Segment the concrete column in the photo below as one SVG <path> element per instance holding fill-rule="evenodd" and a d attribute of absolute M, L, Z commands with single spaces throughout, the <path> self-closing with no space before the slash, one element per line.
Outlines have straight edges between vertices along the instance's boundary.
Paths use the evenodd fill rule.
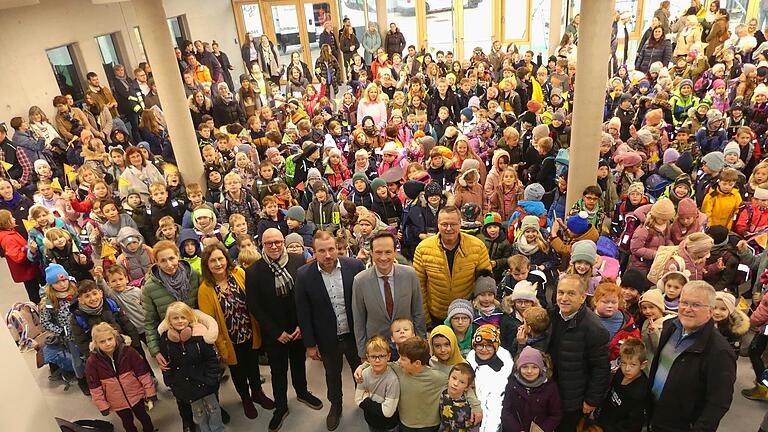
<path fill-rule="evenodd" d="M 567 210 L 581 197 L 583 191 L 587 186 L 596 184 L 596 175 L 598 163 L 605 90 L 608 70 L 607 66 L 610 54 L 610 44 L 611 24 L 614 11 L 614 0 L 591 0 L 582 2 L 579 44 L 577 54 L 577 67 L 568 176 L 567 197 Z"/>
<path fill-rule="evenodd" d="M 8 332 L 2 332 L 3 334 L 0 338 L 0 355 L 3 359 L 3 366 L 0 370 L 0 381 L 8 392 L 12 390 L 13 394 L 7 403 L 0 404 L 0 430 L 35 431 L 55 431 L 59 429 L 54 419 L 54 412 L 62 413 L 61 409 L 52 412 L 38 383 L 40 379 L 32 374 L 29 366 L 34 360 L 34 353 L 21 353 Z M 76 385 L 69 392 L 79 392 Z M 19 286 L 14 286 L 17 292 L 21 292 Z"/>
<path fill-rule="evenodd" d="M 141 31 L 144 47 L 153 70 L 153 75 L 157 85 L 159 95 L 168 127 L 178 166 L 187 183 L 197 182 L 204 185 L 202 160 L 198 149 L 194 126 L 190 117 L 187 100 L 179 74 L 177 62 L 174 54 L 172 41 L 166 20 L 166 14 L 162 1 L 154 0 L 133 0 L 137 21 Z"/>
<path fill-rule="evenodd" d="M 381 36 L 382 44 L 383 45 L 385 36 L 389 29 L 388 17 L 387 8 L 387 0 L 366 0 L 369 2 L 375 2 L 376 8 L 377 20 L 378 28 L 380 32 Z M 368 23 L 366 23 L 366 31 Z"/>
<path fill-rule="evenodd" d="M 550 8 L 549 31 L 549 54 L 552 55 L 559 44 L 561 36 L 562 24 L 562 19 L 563 0 L 551 0 Z"/>

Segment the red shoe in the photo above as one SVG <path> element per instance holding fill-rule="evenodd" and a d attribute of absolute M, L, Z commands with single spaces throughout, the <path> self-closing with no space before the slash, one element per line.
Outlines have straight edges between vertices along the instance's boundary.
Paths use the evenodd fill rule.
<path fill-rule="evenodd" d="M 243 401 L 242 399 L 242 404 L 245 416 L 250 419 L 254 419 L 258 417 L 258 413 L 256 408 L 253 404 L 253 401 L 250 399 L 244 399 Z"/>
<path fill-rule="evenodd" d="M 275 407 L 275 402 L 266 395 L 260 387 L 258 390 L 251 392 L 251 396 L 253 401 L 259 405 L 264 409 L 269 410 L 273 410 Z"/>

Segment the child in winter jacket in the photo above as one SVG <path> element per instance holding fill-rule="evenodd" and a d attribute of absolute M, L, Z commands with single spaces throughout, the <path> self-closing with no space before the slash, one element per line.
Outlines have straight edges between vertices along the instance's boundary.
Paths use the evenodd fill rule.
<path fill-rule="evenodd" d="M 303 240 L 303 246 L 309 248 L 313 248 L 313 237 L 315 230 L 314 224 L 310 221 L 306 221 L 306 212 L 301 206 L 293 206 L 288 209 L 285 216 L 286 224 L 288 228 L 289 235 L 295 233 L 301 236 Z"/>
<path fill-rule="evenodd" d="M 510 256 L 520 254 L 526 257 L 530 260 L 531 268 L 542 272 L 546 277 L 547 281 L 555 282 L 557 277 L 556 271 L 559 265 L 559 258 L 550 245 L 545 239 L 539 224 L 539 219 L 533 215 L 529 215 L 524 217 L 520 226 L 521 234 L 513 244 Z M 542 285 L 541 289 L 545 289 Z"/>
<path fill-rule="evenodd" d="M 374 194 L 370 210 L 378 215 L 382 222 L 390 226 L 400 227 L 401 223 L 403 211 L 402 201 L 390 191 L 386 181 L 380 177 L 375 179 L 371 183 L 371 189 Z"/>
<path fill-rule="evenodd" d="M 689 280 L 702 280 L 706 273 L 706 261 L 709 256 L 714 243 L 712 238 L 704 233 L 698 232 L 689 235 L 678 247 L 678 249 L 674 256 L 670 256 L 663 266 L 665 272 L 681 272 L 687 275 Z"/>
<path fill-rule="evenodd" d="M 227 223 L 231 214 L 239 213 L 246 217 L 250 235 L 255 235 L 259 218 L 260 207 L 258 201 L 243 186 L 243 182 L 240 176 L 236 173 L 230 172 L 224 178 L 224 184 L 225 192 L 222 196 L 222 204 L 220 210 L 220 218 L 223 223 Z"/>
<path fill-rule="evenodd" d="M 677 216 L 670 226 L 669 233 L 671 244 L 678 244 L 684 240 L 687 236 L 695 232 L 703 232 L 707 224 L 708 216 L 697 209 L 696 202 L 691 198 L 684 198 L 677 204 Z"/>
<path fill-rule="evenodd" d="M 488 200 L 488 210 L 492 212 L 496 212 L 500 214 L 502 220 L 507 221 L 518 206 L 518 200 L 524 196 L 524 190 L 522 184 L 518 179 L 516 170 L 512 167 L 507 167 L 500 175 L 501 178 L 499 184 L 493 190 Z"/>
<path fill-rule="evenodd" d="M 723 291 L 717 291 L 715 306 L 713 310 L 713 318 L 717 329 L 728 341 L 738 355 L 740 348 L 741 338 L 749 331 L 750 321 L 744 312 L 738 309 L 737 305 L 737 301 L 733 294 Z"/>
<path fill-rule="evenodd" d="M 551 371 L 547 366 L 542 352 L 528 345 L 522 351 L 516 362 L 514 371 L 506 384 L 502 406 L 501 421 L 502 431 L 524 431 L 531 430 L 534 422 L 541 430 L 549 432 L 554 431 L 562 419 L 562 407 L 558 388 L 555 382 L 551 380 Z"/>
<path fill-rule="evenodd" d="M 562 221 L 558 219 L 553 226 L 551 241 L 552 248 L 560 257 L 561 266 L 572 261 L 571 257 L 572 253 L 571 250 L 573 245 L 578 242 L 584 240 L 590 240 L 594 243 L 598 240 L 599 234 L 595 227 L 590 224 L 588 218 L 588 214 L 584 211 L 569 217 L 566 224 L 562 224 Z M 563 232 L 560 234 L 558 226 L 565 225 Z"/>
<path fill-rule="evenodd" d="M 205 204 L 193 210 L 192 218 L 194 229 L 200 241 L 204 246 L 212 242 L 219 241 L 223 243 L 225 236 L 225 228 L 219 223 L 213 210 Z"/>
<path fill-rule="evenodd" d="M 667 313 L 664 296 L 661 290 L 653 288 L 642 294 L 638 303 L 640 307 L 641 313 L 644 318 L 641 329 L 641 338 L 645 346 L 646 356 L 650 364 L 652 361 L 659 344 L 659 340 L 664 320 L 676 317 L 676 313 Z M 649 372 L 649 367 L 646 367 L 644 371 Z"/>
<path fill-rule="evenodd" d="M 100 224 L 100 228 L 102 239 L 114 245 L 117 236 L 121 228 L 126 227 L 131 227 L 138 230 L 138 227 L 131 217 L 128 215 L 119 211 L 121 209 L 116 202 L 110 199 L 101 200 L 101 211 L 104 215 L 104 221 Z"/>
<path fill-rule="evenodd" d="M 73 239 L 71 235 L 66 229 L 58 228 L 51 228 L 45 234 L 44 240 L 46 261 L 50 263 L 54 263 L 62 265 L 69 275 L 73 277 L 77 282 L 92 278 L 90 271 L 95 266 L 89 256 L 81 251 Z"/>
<path fill-rule="evenodd" d="M 104 287 L 104 293 L 109 299 L 113 299 L 125 316 L 136 329 L 141 340 L 145 341 L 144 332 L 145 334 L 144 321 L 145 312 L 141 302 L 142 290 L 138 287 L 129 285 L 130 282 L 127 270 L 121 265 L 114 265 L 107 268 L 104 272 L 103 280 L 97 277 L 97 283 Z M 106 286 L 102 283 L 106 281 Z"/>
<path fill-rule="evenodd" d="M 118 413 L 126 432 L 138 432 L 133 421 L 134 415 L 142 425 L 143 431 L 155 431 L 154 426 L 147 410 L 157 398 L 156 388 L 147 365 L 133 348 L 124 344 L 117 330 L 105 321 L 94 327 L 92 331 L 91 353 L 86 364 L 86 375 L 93 403 L 104 416 L 112 412 Z"/>
<path fill-rule="evenodd" d="M 701 208 L 702 212 L 708 215 L 709 219 L 709 225 L 721 225 L 730 229 L 737 211 L 742 201 L 741 195 L 736 185 L 739 175 L 738 171 L 730 168 L 725 168 L 721 173 L 717 182 L 717 185 L 712 187 L 705 195 Z"/>
<path fill-rule="evenodd" d="M 121 254 L 117 257 L 117 262 L 127 269 L 131 286 L 142 286 L 144 276 L 155 261 L 152 249 L 144 243 L 144 238 L 136 229 L 129 227 L 124 227 L 118 232 L 117 241 Z"/>
<path fill-rule="evenodd" d="M 732 228 L 733 232 L 747 239 L 748 239 L 768 228 L 768 189 L 757 187 L 752 194 L 752 197 L 750 201 L 742 204 L 737 212 L 734 224 Z"/>
<path fill-rule="evenodd" d="M 484 243 L 487 249 L 491 263 L 494 279 L 499 283 L 503 273 L 507 268 L 507 260 L 512 253 L 512 247 L 506 237 L 506 232 L 502 228 L 502 222 L 504 219 L 496 212 L 486 214 L 484 218 L 484 224 L 482 229 L 482 233 L 478 236 Z"/>
<path fill-rule="evenodd" d="M 608 391 L 597 412 L 597 422 L 605 431 L 628 432 L 640 432 L 647 421 L 645 406 L 649 392 L 648 379 L 643 370 L 649 364 L 643 342 L 636 338 L 631 337 L 623 341 L 620 350 L 620 365 L 613 377 Z"/>
<path fill-rule="evenodd" d="M 501 300 L 502 308 L 504 314 L 501 320 L 500 330 L 501 332 L 501 345 L 511 353 L 517 352 L 517 341 L 516 341 L 518 329 L 524 322 L 523 315 L 526 310 L 535 306 L 540 306 L 536 297 L 537 287 L 528 281 L 524 280 L 516 283 L 511 294 L 506 296 Z"/>
<path fill-rule="evenodd" d="M 476 372 L 475 387 L 477 397 L 482 407 L 483 419 L 479 432 L 494 432 L 498 430 L 501 424 L 502 402 L 507 380 L 513 369 L 513 360 L 509 352 L 500 345 L 500 331 L 496 326 L 485 324 L 476 330 L 473 338 L 472 345 L 473 350 L 467 355 L 467 361 Z"/>
<path fill-rule="evenodd" d="M 324 230 L 334 233 L 340 226 L 341 220 L 339 206 L 333 199 L 328 190 L 328 186 L 322 181 L 318 181 L 313 186 L 314 197 L 307 210 L 306 219 L 313 222 L 317 229 Z"/>
<path fill-rule="evenodd" d="M 735 245 L 737 237 L 730 238 L 729 231 L 724 227 L 719 225 L 709 226 L 706 232 L 712 238 L 714 243 L 710 252 L 710 256 L 706 259 L 706 268 L 704 280 L 714 287 L 716 291 L 737 291 L 737 288 L 744 279 L 740 274 L 738 267 L 740 263 Z"/>
<path fill-rule="evenodd" d="M 473 323 L 477 329 L 483 325 L 489 324 L 499 328 L 504 314 L 500 307 L 499 301 L 495 299 L 496 289 L 496 283 L 486 270 L 482 270 L 476 280 L 473 293 L 474 297 L 473 304 L 475 310 L 473 319 Z"/>
<path fill-rule="evenodd" d="M 630 255 L 629 268 L 634 268 L 646 273 L 650 270 L 654 258 L 659 247 L 671 244 L 669 238 L 669 226 L 675 217 L 675 210 L 672 201 L 668 199 L 661 199 L 652 205 L 646 205 L 636 210 L 634 214 L 642 224 L 634 232 L 630 241 Z"/>
<path fill-rule="evenodd" d="M 334 193 L 338 192 L 346 180 L 350 180 L 351 176 L 348 168 L 343 160 L 341 150 L 337 148 L 332 148 L 329 152 L 328 156 L 325 162 L 326 169 L 325 170 L 324 175 L 331 187 L 331 189 Z"/>
<path fill-rule="evenodd" d="M 610 340 L 609 349 L 609 360 L 614 371 L 618 368 L 619 351 L 625 340 L 629 338 L 640 338 L 640 330 L 635 323 L 633 318 L 629 313 L 624 310 L 624 304 L 621 289 L 615 282 L 608 281 L 600 284 L 596 288 L 592 297 L 592 305 L 600 321 L 609 333 Z"/>

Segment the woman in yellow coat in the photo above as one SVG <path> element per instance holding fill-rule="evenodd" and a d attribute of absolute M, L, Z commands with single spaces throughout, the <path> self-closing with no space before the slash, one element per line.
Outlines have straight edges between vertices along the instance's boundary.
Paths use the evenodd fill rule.
<path fill-rule="evenodd" d="M 269 410 L 274 409 L 274 402 L 266 396 L 262 390 L 257 350 L 261 345 L 261 337 L 258 323 L 247 309 L 245 286 L 245 273 L 242 268 L 236 267 L 223 244 L 219 242 L 206 246 L 202 253 L 201 265 L 202 269 L 201 283 L 198 292 L 198 305 L 200 310 L 215 319 L 220 330 L 215 345 L 223 361 L 229 366 L 233 383 L 241 399 L 245 416 L 252 419 L 258 415 L 254 402 Z"/>

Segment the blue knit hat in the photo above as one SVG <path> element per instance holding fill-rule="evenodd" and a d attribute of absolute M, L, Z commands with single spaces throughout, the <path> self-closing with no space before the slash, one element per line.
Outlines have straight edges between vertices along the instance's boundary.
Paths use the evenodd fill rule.
<path fill-rule="evenodd" d="M 47 285 L 51 285 L 59 281 L 64 281 L 69 279 L 69 275 L 62 265 L 58 264 L 51 264 L 45 269 L 46 283 Z"/>
<path fill-rule="evenodd" d="M 585 233 L 589 230 L 590 226 L 589 217 L 587 211 L 582 211 L 569 217 L 566 224 L 568 229 L 577 235 L 581 235 Z"/>

